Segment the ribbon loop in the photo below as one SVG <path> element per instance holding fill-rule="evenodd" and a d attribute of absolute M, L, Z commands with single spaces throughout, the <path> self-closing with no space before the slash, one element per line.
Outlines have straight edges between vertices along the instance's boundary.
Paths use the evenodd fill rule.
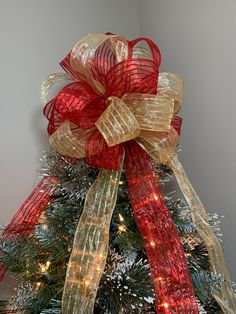
<path fill-rule="evenodd" d="M 139 135 L 140 131 L 140 127 L 138 122 L 132 112 L 120 98 L 112 96 L 108 98 L 109 105 L 100 117 L 95 124 L 98 129 L 103 136 L 106 142 L 110 147 L 133 139 Z"/>
<path fill-rule="evenodd" d="M 47 102 L 47 96 L 49 91 L 52 87 L 52 86 L 61 81 L 69 80 L 73 80 L 73 79 L 69 74 L 61 72 L 56 73 L 52 74 L 51 74 L 46 77 L 41 84 L 41 91 L 40 95 L 41 101 L 43 106 L 45 106 Z"/>
<path fill-rule="evenodd" d="M 163 72 L 159 74 L 158 81 L 158 94 L 169 96 L 174 98 L 175 104 L 174 112 L 177 113 L 180 109 L 183 99 L 183 81 L 180 76 L 175 73 L 173 73 Z"/>
<path fill-rule="evenodd" d="M 176 148 L 179 142 L 179 138 L 178 134 L 175 129 L 171 126 L 170 131 L 168 135 L 159 133 L 160 134 L 155 134 L 155 136 L 153 136 L 153 134 L 144 133 L 138 138 L 136 140 L 145 151 L 155 160 L 159 163 L 162 164 L 167 164 L 173 157 L 175 153 Z"/>
<path fill-rule="evenodd" d="M 157 95 L 134 93 L 130 93 L 123 96 L 122 99 L 134 115 L 138 122 L 141 130 L 155 131 L 160 132 L 169 132 L 171 123 L 173 117 L 174 109 L 174 99 L 170 97 L 166 97 L 165 95 Z"/>
<path fill-rule="evenodd" d="M 93 131 L 93 129 L 91 129 L 85 130 L 77 127 L 70 122 L 66 121 L 50 136 L 49 141 L 52 147 L 59 153 L 64 156 L 81 159 L 80 158 L 85 158 L 85 153 L 86 141 Z"/>
<path fill-rule="evenodd" d="M 79 75 L 83 80 L 88 81 L 95 91 L 99 94 L 104 95 L 106 88 L 103 76 L 106 75 L 110 68 L 115 64 L 127 58 L 128 52 L 128 45 L 127 40 L 120 36 L 116 35 L 90 34 L 82 38 L 73 48 L 70 56 L 70 60 L 71 66 Z M 102 64 L 101 65 L 100 60 L 103 60 Z"/>

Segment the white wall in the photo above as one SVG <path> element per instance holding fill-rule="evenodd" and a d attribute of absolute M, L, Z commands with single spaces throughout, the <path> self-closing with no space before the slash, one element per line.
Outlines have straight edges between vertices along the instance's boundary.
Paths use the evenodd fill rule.
<path fill-rule="evenodd" d="M 181 160 L 192 182 L 209 212 L 217 212 L 226 216 L 222 221 L 222 227 L 226 259 L 233 279 L 236 280 L 235 264 L 236 260 L 236 246 L 235 242 L 236 232 L 236 146 L 235 142 L 236 128 L 236 103 L 235 99 L 236 81 L 236 63 L 235 59 L 236 53 L 236 0 L 230 0 L 140 0 L 140 34 L 154 39 L 161 48 L 163 59 L 161 71 L 176 72 L 181 75 L 185 82 L 185 94 L 182 115 L 184 119 L 182 138 L 182 147 Z"/>
<path fill-rule="evenodd" d="M 80 38 L 90 32 L 104 33 L 108 31 L 121 34 L 131 39 L 138 36 L 138 5 L 137 0 L 54 0 L 40 0 L 12 0 L 6 1 L 0 0 L 0 36 L 1 40 L 0 59 L 1 68 L 0 81 L 0 125 L 1 129 L 0 136 L 1 149 L 0 162 L 0 224 L 5 224 L 12 216 L 32 190 L 35 180 L 41 154 L 48 146 L 46 127 L 47 123 L 42 114 L 42 109 L 39 97 L 40 83 L 46 75 L 61 70 L 58 63 Z M 11 283 L 0 285 L 0 293 L 1 297 L 8 293 L 7 288 Z"/>

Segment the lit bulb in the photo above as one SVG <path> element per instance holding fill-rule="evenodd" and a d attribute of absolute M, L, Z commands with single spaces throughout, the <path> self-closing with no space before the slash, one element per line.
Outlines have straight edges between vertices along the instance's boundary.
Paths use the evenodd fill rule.
<path fill-rule="evenodd" d="M 47 261 L 45 265 L 41 264 L 39 264 L 40 268 L 40 271 L 43 273 L 45 273 L 48 269 L 51 263 L 50 261 Z"/>
<path fill-rule="evenodd" d="M 123 225 L 119 225 L 118 229 L 119 229 L 120 232 L 125 232 L 126 231 L 126 227 Z"/>
<path fill-rule="evenodd" d="M 124 182 L 123 181 L 119 181 L 119 185 L 122 185 Z"/>
<path fill-rule="evenodd" d="M 84 283 L 87 287 L 89 285 L 89 281 L 87 280 L 86 279 Z"/>
<path fill-rule="evenodd" d="M 157 194 L 153 194 L 153 198 L 156 200 L 158 200 L 158 198 L 159 198 Z"/>
<path fill-rule="evenodd" d="M 150 241 L 150 245 L 153 247 L 155 247 L 155 245 L 156 245 L 154 241 Z"/>
<path fill-rule="evenodd" d="M 36 285 L 38 287 L 42 286 L 41 285 L 41 282 L 37 282 Z"/>
<path fill-rule="evenodd" d="M 41 266 L 40 267 L 42 273 L 46 272 L 47 269 L 46 266 L 43 265 Z"/>
<path fill-rule="evenodd" d="M 47 230 L 47 225 L 45 224 L 43 224 L 42 227 L 43 230 Z"/>
<path fill-rule="evenodd" d="M 124 219 L 123 216 L 119 213 L 118 215 L 119 219 L 121 222 L 125 220 Z"/>
<path fill-rule="evenodd" d="M 169 304 L 165 302 L 162 304 L 164 308 L 168 308 L 169 306 Z"/>
<path fill-rule="evenodd" d="M 47 261 L 46 265 L 47 269 L 48 269 L 51 263 L 50 261 Z"/>

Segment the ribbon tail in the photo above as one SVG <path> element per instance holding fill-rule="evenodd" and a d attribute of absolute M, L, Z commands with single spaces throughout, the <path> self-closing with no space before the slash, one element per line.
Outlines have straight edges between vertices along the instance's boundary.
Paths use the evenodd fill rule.
<path fill-rule="evenodd" d="M 121 173 L 121 167 L 117 171 L 101 169 L 97 178 L 90 188 L 86 196 L 84 207 L 75 235 L 72 251 L 68 265 L 62 300 L 62 314 L 89 314 L 93 313 L 94 304 L 99 284 L 105 265 L 108 251 L 110 222 L 114 208 L 116 203 L 119 181 Z"/>
<path fill-rule="evenodd" d="M 223 275 L 223 281 L 221 287 L 218 291 L 213 293 L 213 295 L 216 300 L 221 307 L 224 313 L 231 314 L 236 313 L 236 297 L 233 291 L 231 282 L 229 274 L 224 260 L 224 256 L 220 244 L 211 227 L 209 223 L 207 214 L 202 203 L 190 182 L 185 172 L 183 167 L 176 156 L 170 161 L 170 165 L 176 177 L 177 181 L 188 204 L 191 210 L 191 214 L 192 220 L 196 227 L 200 235 L 204 241 L 207 247 L 210 261 L 212 268 L 213 272 L 218 275 Z"/>
<path fill-rule="evenodd" d="M 160 189 L 158 178 L 154 170 L 151 159 L 145 151 L 134 141 L 125 144 L 126 151 L 125 164 L 130 199 L 137 224 L 144 241 L 145 247 L 149 262 L 151 274 L 154 286 L 157 313 L 171 313 L 194 314 L 199 313 L 197 302 L 192 284 L 184 251 L 176 228 L 168 209 L 165 204 Z"/>
<path fill-rule="evenodd" d="M 44 211 L 51 199 L 52 191 L 53 193 L 54 188 L 52 184 L 57 180 L 53 178 L 43 178 L 35 188 L 10 221 L 7 225 L 3 232 L 2 231 L 1 237 L 5 240 L 20 236 L 25 236 L 29 234 L 33 229 L 38 221 L 41 214 Z M 2 280 L 7 270 L 7 266 L 1 263 L 0 264 L 0 283 Z"/>

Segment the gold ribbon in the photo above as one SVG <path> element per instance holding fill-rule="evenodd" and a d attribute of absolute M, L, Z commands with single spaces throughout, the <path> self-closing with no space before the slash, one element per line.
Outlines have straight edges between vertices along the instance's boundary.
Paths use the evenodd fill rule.
<path fill-rule="evenodd" d="M 63 72 L 59 72 L 57 73 L 51 74 L 46 77 L 41 84 L 41 91 L 40 93 L 42 105 L 45 106 L 48 101 L 47 100 L 47 96 L 49 92 L 49 91 L 52 87 L 54 85 L 61 81 L 70 80 L 75 80 L 68 74 Z"/>
<path fill-rule="evenodd" d="M 236 314 L 236 298 L 232 286 L 230 278 L 225 262 L 223 253 L 220 244 L 209 223 L 207 214 L 202 203 L 190 182 L 181 164 L 176 156 L 170 161 L 170 165 L 176 177 L 178 183 L 189 206 L 191 210 L 191 214 L 192 220 L 196 227 L 199 234 L 202 238 L 206 245 L 208 250 L 209 258 L 212 268 L 214 274 L 223 276 L 223 281 L 221 285 L 221 289 L 213 293 L 215 299 L 221 307 L 224 313 L 231 314 Z"/>
<path fill-rule="evenodd" d="M 128 52 L 128 43 L 126 39 L 121 36 L 115 35 L 92 34 L 89 34 L 83 38 L 76 44 L 72 50 L 70 62 L 74 70 L 78 73 L 80 78 L 85 81 L 89 82 L 89 83 L 94 89 L 97 93 L 104 95 L 105 91 L 103 84 L 99 81 L 94 79 L 91 70 L 92 60 L 98 47 L 102 45 L 105 41 L 108 44 L 115 56 L 117 61 L 119 62 L 127 58 Z"/>
<path fill-rule="evenodd" d="M 116 203 L 117 193 L 121 171 L 121 167 L 119 171 L 104 170 L 100 170 L 99 174 L 96 180 L 92 185 L 87 193 L 83 211 L 75 234 L 73 247 L 67 269 L 65 284 L 62 302 L 62 313 L 69 314 L 93 313 L 93 309 L 98 287 L 106 261 L 109 242 L 109 233 L 111 217 Z"/>
<path fill-rule="evenodd" d="M 192 219 L 199 233 L 205 242 L 207 247 L 212 268 L 215 274 L 221 274 L 225 277 L 221 290 L 213 295 L 225 313 L 231 314 L 236 313 L 236 303 L 229 276 L 225 264 L 221 247 L 209 224 L 206 212 L 199 198 L 190 183 L 182 167 L 174 153 L 179 140 L 178 134 L 171 125 L 171 121 L 180 108 L 183 97 L 183 81 L 176 73 L 160 73 L 158 79 L 158 91 L 157 95 L 129 93 L 120 98 L 114 96 L 107 98 L 107 107 L 96 123 L 96 127 L 103 136 L 109 147 L 133 139 L 155 160 L 159 163 L 169 164 L 173 170 L 182 191 L 191 210 Z M 67 314 L 75 314 L 79 313 L 92 314 L 97 290 L 106 259 L 109 235 L 109 228 L 111 217 L 116 201 L 119 178 L 121 171 L 121 167 L 118 171 L 100 170 L 98 177 L 89 190 L 86 199 L 83 212 L 76 231 L 73 248 L 68 266 L 62 302 L 62 313 Z M 74 70 L 84 80 L 88 82 L 97 93 L 104 95 L 105 89 L 102 82 L 95 80 L 92 75 L 91 64 L 93 58 L 98 47 L 106 41 L 118 60 L 121 61 L 127 59 L 128 51 L 127 41 L 123 37 L 115 35 L 107 35 L 89 34 L 77 43 L 72 51 L 70 62 Z M 69 121 L 65 121 L 50 137 L 50 143 L 54 149 L 63 155 L 78 158 L 85 158 L 85 148 L 87 139 L 94 129 L 79 129 Z M 57 73 L 46 78 L 42 85 L 41 92 L 41 97 L 44 104 L 50 87 L 63 78 L 71 79 L 70 75 Z M 137 46 L 133 50 L 133 57 L 152 59 L 152 55 L 148 49 Z"/>

